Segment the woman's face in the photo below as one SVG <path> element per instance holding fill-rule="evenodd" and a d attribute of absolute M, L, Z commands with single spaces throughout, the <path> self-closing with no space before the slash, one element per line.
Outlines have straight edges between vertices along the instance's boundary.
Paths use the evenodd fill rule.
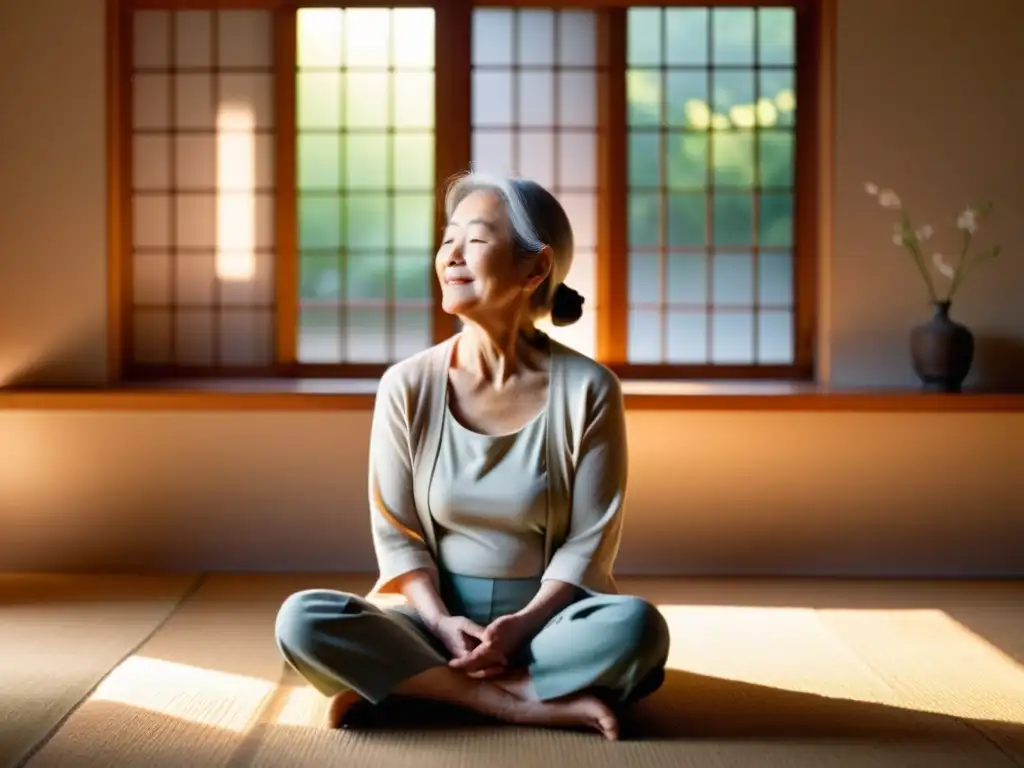
<path fill-rule="evenodd" d="M 479 189 L 462 200 L 453 213 L 447 225 L 434 263 L 442 292 L 442 307 L 446 313 L 475 318 L 508 316 L 509 321 L 523 310 L 531 294 L 543 281 L 550 269 L 550 248 L 538 254 L 525 256 L 516 253 L 513 247 L 512 230 L 501 198 L 494 192 Z"/>

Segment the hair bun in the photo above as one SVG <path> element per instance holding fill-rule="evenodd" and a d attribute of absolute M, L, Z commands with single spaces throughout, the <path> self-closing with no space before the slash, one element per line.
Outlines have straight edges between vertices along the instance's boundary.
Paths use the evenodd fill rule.
<path fill-rule="evenodd" d="M 581 318 L 585 299 L 581 294 L 562 282 L 557 287 L 553 296 L 551 312 L 551 321 L 556 326 L 565 326 L 573 324 Z"/>

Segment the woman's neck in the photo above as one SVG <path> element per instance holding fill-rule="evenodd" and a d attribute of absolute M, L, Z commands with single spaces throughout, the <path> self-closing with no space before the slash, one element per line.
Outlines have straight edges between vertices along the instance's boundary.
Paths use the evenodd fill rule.
<path fill-rule="evenodd" d="M 531 322 L 519 322 L 512 324 L 489 324 L 485 325 L 464 319 L 464 329 L 460 336 L 456 350 L 456 366 L 499 389 L 525 370 L 535 367 L 535 350 L 529 340 L 537 331 Z"/>

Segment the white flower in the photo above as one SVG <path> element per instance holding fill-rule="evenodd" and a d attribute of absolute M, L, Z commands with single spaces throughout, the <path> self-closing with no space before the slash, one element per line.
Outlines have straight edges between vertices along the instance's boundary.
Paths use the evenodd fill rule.
<path fill-rule="evenodd" d="M 946 278 L 951 279 L 955 276 L 955 271 L 953 267 L 945 261 L 943 255 L 937 252 L 933 254 L 932 261 L 939 272 Z"/>
<path fill-rule="evenodd" d="M 893 243 L 900 246 L 904 245 L 903 236 L 903 232 L 902 225 L 899 223 L 894 224 L 892 239 Z"/>
<path fill-rule="evenodd" d="M 977 212 L 970 208 L 966 208 L 959 216 L 957 220 L 957 225 L 958 229 L 967 231 L 972 234 L 976 232 L 978 227 L 977 218 Z"/>
<path fill-rule="evenodd" d="M 925 224 L 916 231 L 915 234 L 918 240 L 925 241 L 932 237 L 934 230 L 932 226 L 928 224 Z"/>
<path fill-rule="evenodd" d="M 879 188 L 876 184 L 869 182 L 865 182 L 864 188 L 867 194 L 871 196 L 877 196 L 879 192 Z"/>
<path fill-rule="evenodd" d="M 883 207 L 888 209 L 897 210 L 901 209 L 901 201 L 897 194 L 892 189 L 885 189 L 880 192 L 878 198 L 879 204 Z"/>

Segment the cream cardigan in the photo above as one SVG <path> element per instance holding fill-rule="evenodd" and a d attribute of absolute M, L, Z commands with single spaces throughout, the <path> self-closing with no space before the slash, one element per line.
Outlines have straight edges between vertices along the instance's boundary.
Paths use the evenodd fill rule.
<path fill-rule="evenodd" d="M 617 593 L 612 573 L 621 538 L 627 475 L 627 447 L 622 390 L 618 379 L 607 367 L 549 338 L 551 354 L 547 427 L 548 505 L 543 580 L 561 580 L 593 593 Z M 448 371 L 458 334 L 389 368 L 380 380 L 372 421 L 369 460 L 369 488 L 372 534 L 380 576 L 369 596 L 398 593 L 397 578 L 413 570 L 426 569 L 437 576 L 435 527 L 428 503 L 428 491 L 438 454 L 445 411 L 448 407 Z"/>

